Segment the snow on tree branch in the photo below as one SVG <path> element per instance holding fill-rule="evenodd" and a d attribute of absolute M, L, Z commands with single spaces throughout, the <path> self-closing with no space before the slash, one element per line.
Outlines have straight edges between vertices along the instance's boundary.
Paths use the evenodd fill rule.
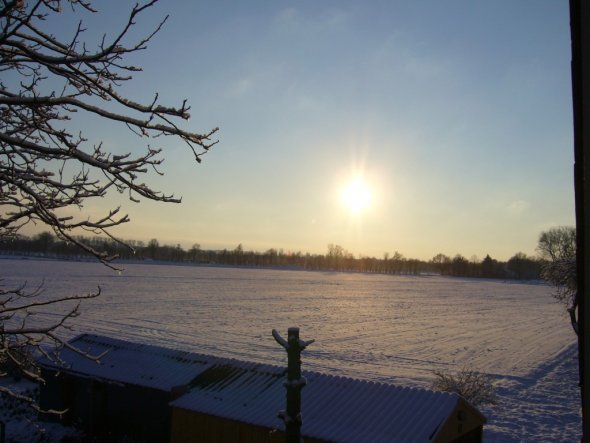
<path fill-rule="evenodd" d="M 125 55 L 144 50 L 166 21 L 167 16 L 149 33 L 137 41 L 128 43 L 128 35 L 142 13 L 155 4 L 156 0 L 133 7 L 123 28 L 112 37 L 104 35 L 94 50 L 88 49 L 91 45 L 82 39 L 85 29 L 81 21 L 70 39 L 62 41 L 45 29 L 48 22 L 66 6 L 95 12 L 90 2 L 59 0 L 39 0 L 30 4 L 17 1 L 3 1 L 0 6 L 0 70 L 5 78 L 19 78 L 19 82 L 0 80 L 0 203 L 3 207 L 0 216 L 0 236 L 5 237 L 16 233 L 24 224 L 40 222 L 51 227 L 57 236 L 78 245 L 106 263 L 116 257 L 92 249 L 75 238 L 72 231 L 77 228 L 113 237 L 108 230 L 130 220 L 126 215 L 118 215 L 118 208 L 100 219 L 61 217 L 59 211 L 69 207 L 81 208 L 85 200 L 104 197 L 110 191 L 128 193 L 130 201 L 137 202 L 142 198 L 156 201 L 176 203 L 181 199 L 153 188 L 141 179 L 151 170 L 161 175 L 162 148 L 147 144 L 143 154 L 128 153 L 116 155 L 106 150 L 101 143 L 91 145 L 81 131 L 72 131 L 73 117 L 77 112 L 88 113 L 101 120 L 126 126 L 142 140 L 155 140 L 162 136 L 172 136 L 184 142 L 197 163 L 217 141 L 212 138 L 219 128 L 200 133 L 183 129 L 181 123 L 188 121 L 190 108 L 184 99 L 178 107 L 161 104 L 157 92 L 150 103 L 139 103 L 122 94 L 122 86 L 141 68 L 124 63 Z M 64 174 L 65 164 L 79 172 Z M 56 83 L 66 85 L 59 89 L 55 88 Z M 49 166 L 62 163 L 59 169 Z"/>
<path fill-rule="evenodd" d="M 141 68 L 125 62 L 128 55 L 144 50 L 165 24 L 166 16 L 150 31 L 132 41 L 131 32 L 144 12 L 153 6 L 157 0 L 135 5 L 129 12 L 121 29 L 113 35 L 104 35 L 96 42 L 85 41 L 85 25 L 81 20 L 68 38 L 59 38 L 51 32 L 51 22 L 68 8 L 75 12 L 95 13 L 96 9 L 90 0 L 0 0 L 0 242 L 7 241 L 28 224 L 47 225 L 60 240 L 76 245 L 110 267 L 117 254 L 95 249 L 87 237 L 76 235 L 81 231 L 105 236 L 124 244 L 110 231 L 130 219 L 118 206 L 99 216 L 89 216 L 83 209 L 89 202 L 112 193 L 125 193 L 133 203 L 144 199 L 178 204 L 180 198 L 156 189 L 147 183 L 146 175 L 151 171 L 161 175 L 164 135 L 182 141 L 195 161 L 200 163 L 202 158 L 218 141 L 213 138 L 219 128 L 198 132 L 186 129 L 190 108 L 185 98 L 176 105 L 161 104 L 157 91 L 150 102 L 142 103 L 125 96 L 124 87 Z M 52 297 L 44 293 L 42 286 L 30 289 L 25 286 L 6 288 L 0 279 L 0 375 L 15 371 L 37 381 L 42 381 L 34 356 L 41 354 L 49 358 L 60 358 L 52 351 L 70 346 L 59 334 L 69 328 L 69 320 L 79 315 L 79 302 L 99 296 L 100 288 L 94 293 Z M 143 147 L 139 151 L 132 147 L 110 151 L 100 142 L 90 142 L 75 118 L 84 113 L 96 121 L 128 128 Z M 51 310 L 53 321 L 40 314 L 40 310 Z M 121 8 L 114 4 L 106 5 L 96 2 L 100 7 Z M 101 356 L 86 356 L 96 360 Z"/>

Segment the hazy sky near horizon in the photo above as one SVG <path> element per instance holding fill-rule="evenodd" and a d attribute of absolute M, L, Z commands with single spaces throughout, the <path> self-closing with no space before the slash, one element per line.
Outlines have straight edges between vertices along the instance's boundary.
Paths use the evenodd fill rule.
<path fill-rule="evenodd" d="M 259 1 L 247 2 L 163 0 L 137 19 L 136 36 L 149 32 L 161 17 L 170 14 L 168 22 L 147 49 L 129 60 L 145 69 L 121 89 L 129 98 L 149 102 L 157 90 L 163 103 L 175 105 L 188 98 L 192 119 L 183 128 L 201 133 L 219 125 L 218 143 L 198 166 L 182 142 L 170 138 L 153 143 L 164 147 L 163 177 L 149 176 L 150 184 L 183 198 L 182 204 L 133 203 L 118 194 L 86 205 L 85 210 L 94 215 L 120 203 L 133 221 L 114 232 L 124 238 L 143 240 L 156 238 L 163 243 L 234 249 L 240 242 L 245 249 L 326 252 L 328 244 L 339 244 L 352 253 L 377 256 L 396 251 L 413 258 L 429 259 L 437 253 L 507 259 L 518 251 L 533 255 L 539 233 L 548 227 L 574 224 L 573 156 L 568 2 L 555 0 L 445 1 Z M 134 2 L 98 2 L 101 13 L 86 19 L 88 41 L 96 43 L 98 34 L 119 29 Z M 82 118 L 82 129 L 116 151 L 140 151 L 145 144 L 126 130 Z M 366 207 L 354 213 L 343 203 L 341 193 L 355 177 L 363 181 L 371 197 Z"/>

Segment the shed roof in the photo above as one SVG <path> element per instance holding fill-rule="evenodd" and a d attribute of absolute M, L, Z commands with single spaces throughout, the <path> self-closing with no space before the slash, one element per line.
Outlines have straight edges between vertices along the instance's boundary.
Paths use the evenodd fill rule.
<path fill-rule="evenodd" d="M 303 418 L 302 435 L 329 441 L 358 442 L 407 442 L 432 441 L 441 426 L 454 411 L 459 402 L 464 402 L 458 395 L 360 380 L 303 371 L 309 385 L 302 390 L 302 414 Z M 285 408 L 284 369 L 271 366 L 248 364 L 237 364 L 234 360 L 231 364 L 217 363 L 205 370 L 194 380 L 191 391 L 170 404 L 174 407 L 270 428 L 283 429 L 283 424 L 277 417 L 277 412 Z"/>
<path fill-rule="evenodd" d="M 67 348 L 61 350 L 59 356 L 61 362 L 53 361 L 43 357 L 38 362 L 43 367 L 60 371 L 122 383 L 168 391 L 174 387 L 188 384 L 200 373 L 211 365 L 214 357 L 190 352 L 170 349 L 157 346 L 130 342 L 109 337 L 90 334 L 83 334 L 69 341 L 70 345 L 89 355 L 96 356 L 102 355 L 98 362 Z"/>
<path fill-rule="evenodd" d="M 277 412 L 285 408 L 285 387 L 286 368 L 217 357 L 137 343 L 91 334 L 82 334 L 68 343 L 85 353 L 96 356 L 105 353 L 98 363 L 67 348 L 61 350 L 62 365 L 42 357 L 38 363 L 43 367 L 81 376 L 169 391 L 176 386 L 189 385 L 190 391 L 169 404 L 174 407 L 269 428 L 283 429 L 284 425 L 277 417 Z M 303 435 L 329 441 L 412 442 L 433 440 L 442 425 L 453 412 L 459 403 L 467 405 L 458 395 L 329 375 L 315 372 L 302 371 L 309 384 L 302 390 Z"/>

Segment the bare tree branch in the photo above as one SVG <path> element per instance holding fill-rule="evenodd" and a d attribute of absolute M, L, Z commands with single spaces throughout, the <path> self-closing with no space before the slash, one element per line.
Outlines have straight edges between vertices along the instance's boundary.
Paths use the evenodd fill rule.
<path fill-rule="evenodd" d="M 577 275 L 576 252 L 576 230 L 572 227 L 561 226 L 561 227 L 552 228 L 540 234 L 537 248 L 541 257 L 544 261 L 541 272 L 541 277 L 548 283 L 554 287 L 553 297 L 559 302 L 564 304 L 569 314 L 572 327 L 578 335 L 579 329 L 576 314 L 578 306 Z"/>
<path fill-rule="evenodd" d="M 59 39 L 49 29 L 48 24 L 68 6 L 73 12 L 97 12 L 89 0 L 0 0 L 0 240 L 13 236 L 30 223 L 44 225 L 52 229 L 58 238 L 78 246 L 112 268 L 116 254 L 95 249 L 89 239 L 75 234 L 81 231 L 104 236 L 124 245 L 111 231 L 130 219 L 116 207 L 92 218 L 82 208 L 90 201 L 114 193 L 127 193 L 131 201 L 138 202 L 142 199 L 179 204 L 181 199 L 145 184 L 150 171 L 160 174 L 163 160 L 161 143 L 167 135 L 187 145 L 189 154 L 198 162 L 217 142 L 213 138 L 218 128 L 199 133 L 185 128 L 190 116 L 187 101 L 183 99 L 178 107 L 162 104 L 157 93 L 145 104 L 123 94 L 123 86 L 142 68 L 125 63 L 126 56 L 144 50 L 166 22 L 167 15 L 149 32 L 135 40 L 131 40 L 131 32 L 142 13 L 153 6 L 157 0 L 134 5 L 120 31 L 111 36 L 104 35 L 96 42 L 84 41 L 85 27 L 81 20 L 67 39 Z M 60 333 L 70 328 L 69 321 L 78 315 L 80 302 L 99 296 L 100 288 L 94 293 L 52 297 L 44 293 L 42 285 L 29 289 L 25 284 L 10 288 L 4 287 L 0 278 L 0 375 L 15 372 L 37 381 L 42 381 L 34 356 L 40 355 L 59 360 L 59 350 L 66 347 L 97 361 L 101 356 L 86 355 L 63 340 Z M 90 142 L 77 122 L 82 113 L 112 125 L 129 128 L 143 147 L 138 151 L 133 148 L 117 149 L 117 153 L 106 149 L 101 141 Z M 57 319 L 44 321 L 40 311 L 57 313 Z M 6 388 L 0 388 L 0 394 L 22 397 Z"/>
<path fill-rule="evenodd" d="M 103 37 L 92 51 L 83 39 L 84 26 L 80 21 L 70 40 L 62 41 L 43 29 L 45 24 L 66 5 L 94 12 L 90 2 L 59 0 L 39 0 L 30 6 L 18 1 L 4 1 L 0 7 L 0 71 L 23 79 L 17 85 L 0 82 L 0 203 L 4 208 L 0 215 L 0 236 L 12 234 L 29 222 L 41 222 L 53 228 L 56 235 L 76 244 L 107 263 L 116 256 L 95 251 L 74 238 L 73 230 L 82 229 L 113 237 L 109 230 L 130 220 L 126 215 L 114 217 L 117 210 L 95 220 L 59 216 L 57 211 L 70 207 L 82 207 L 84 200 L 105 197 L 110 191 L 128 192 L 130 200 L 136 202 L 143 198 L 156 201 L 178 203 L 182 199 L 159 192 L 140 179 L 151 170 L 161 175 L 162 149 L 149 146 L 143 154 L 134 155 L 130 152 L 118 156 L 106 151 L 101 143 L 90 145 L 82 133 L 71 133 L 73 118 L 79 111 L 92 114 L 102 120 L 126 126 L 143 139 L 156 139 L 163 136 L 172 136 L 184 142 L 197 162 L 217 141 L 212 139 L 218 128 L 201 133 L 184 130 L 179 123 L 190 119 L 189 108 L 185 99 L 179 107 L 160 105 L 157 92 L 150 103 L 140 103 L 121 94 L 121 85 L 141 68 L 123 63 L 125 55 L 143 50 L 166 22 L 167 16 L 146 36 L 130 44 L 128 35 L 141 14 L 155 4 L 155 0 L 133 7 L 124 26 L 113 38 Z M 79 170 L 67 175 L 51 166 L 57 161 L 67 164 L 69 170 Z M 59 90 L 53 88 L 56 79 L 66 86 Z M 97 170 L 102 173 L 102 179 L 96 175 Z"/>

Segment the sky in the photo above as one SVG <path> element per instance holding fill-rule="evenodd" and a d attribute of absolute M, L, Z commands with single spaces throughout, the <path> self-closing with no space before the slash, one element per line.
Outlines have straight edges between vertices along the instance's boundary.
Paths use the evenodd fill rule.
<path fill-rule="evenodd" d="M 85 204 L 84 212 L 96 216 L 119 204 L 132 221 L 113 232 L 123 238 L 189 246 L 197 242 L 204 249 L 232 249 L 241 243 L 246 250 L 278 249 L 326 254 L 328 244 L 338 244 L 355 255 L 381 256 L 399 251 L 403 256 L 427 260 L 439 253 L 506 260 L 519 251 L 533 255 L 540 232 L 555 226 L 574 225 L 573 150 L 568 2 L 555 0 L 441 1 L 257 1 L 247 2 L 163 0 L 138 18 L 132 38 L 149 33 L 166 14 L 171 17 L 146 50 L 130 57 L 129 61 L 144 68 L 119 90 L 133 100 L 150 102 L 156 91 L 165 104 L 179 104 L 185 97 L 191 106 L 191 119 L 182 128 L 202 133 L 219 126 L 218 143 L 199 165 L 181 141 L 168 138 L 153 143 L 164 148 L 163 178 L 152 173 L 145 181 L 161 190 L 182 197 L 182 204 L 134 203 L 119 194 Z M 134 137 L 124 128 L 83 116 L 76 122 L 85 133 L 116 152 L 143 152 L 145 141 Z M 122 26 L 133 1 L 98 2 L 99 14 L 83 15 L 87 41 L 97 43 L 102 32 L 111 35 Z M 356 202 L 342 196 L 352 182 L 362 183 Z M 67 33 L 69 28 L 56 22 L 54 31 Z"/>

